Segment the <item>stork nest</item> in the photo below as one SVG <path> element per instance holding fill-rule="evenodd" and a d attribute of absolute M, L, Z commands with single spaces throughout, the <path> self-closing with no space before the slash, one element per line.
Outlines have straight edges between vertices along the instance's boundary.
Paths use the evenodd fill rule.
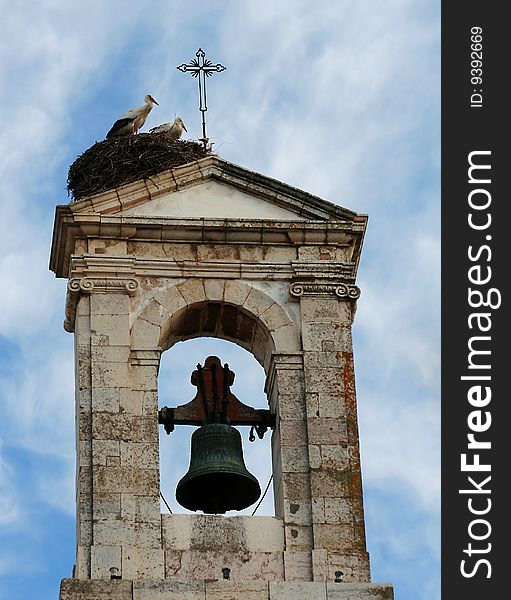
<path fill-rule="evenodd" d="M 211 148 L 205 149 L 201 143 L 179 140 L 169 140 L 167 133 L 142 133 L 131 139 L 127 137 L 116 137 L 96 143 L 76 159 L 69 169 L 67 183 L 68 195 L 75 201 L 87 196 L 96 194 L 142 179 L 146 179 L 168 169 L 201 159 L 212 154 Z"/>

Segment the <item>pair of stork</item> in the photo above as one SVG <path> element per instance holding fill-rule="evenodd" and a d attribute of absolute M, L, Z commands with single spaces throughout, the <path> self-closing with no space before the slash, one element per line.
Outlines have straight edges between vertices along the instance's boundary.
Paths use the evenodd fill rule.
<path fill-rule="evenodd" d="M 157 101 L 149 94 L 145 96 L 145 105 L 131 109 L 117 119 L 106 135 L 106 139 L 130 134 L 130 138 L 138 133 L 138 131 L 144 124 L 154 104 L 159 105 Z M 170 139 L 179 139 L 183 132 L 187 130 L 181 117 L 176 117 L 173 123 L 166 123 L 151 129 L 150 133 L 166 133 Z"/>

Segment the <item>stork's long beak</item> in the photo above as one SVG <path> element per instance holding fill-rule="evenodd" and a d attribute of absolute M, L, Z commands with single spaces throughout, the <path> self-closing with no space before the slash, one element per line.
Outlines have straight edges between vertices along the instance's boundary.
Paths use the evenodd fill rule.
<path fill-rule="evenodd" d="M 187 133 L 187 129 L 185 125 L 184 124 L 183 122 L 182 124 L 183 128 Z"/>
<path fill-rule="evenodd" d="M 156 104 L 156 105 L 160 105 L 159 104 L 151 95 L 150 97 L 152 102 Z"/>

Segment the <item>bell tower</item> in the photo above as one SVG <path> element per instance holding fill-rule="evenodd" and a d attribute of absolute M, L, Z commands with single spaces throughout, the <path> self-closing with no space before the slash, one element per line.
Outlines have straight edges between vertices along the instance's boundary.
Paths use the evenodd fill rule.
<path fill-rule="evenodd" d="M 77 463 L 77 554 L 72 578 L 62 580 L 60 600 L 203 600 L 392 599 L 392 586 L 371 583 L 365 537 L 351 328 L 360 291 L 355 282 L 367 217 L 211 155 L 57 207 L 49 268 L 59 277 L 68 279 L 64 326 L 75 338 Z M 158 427 L 171 428 L 193 418 L 193 405 L 158 410 L 158 371 L 161 354 L 179 341 L 202 336 L 231 340 L 253 354 L 266 373 L 267 411 L 238 407 L 229 395 L 229 367 L 211 357 L 189 370 L 207 378 L 214 362 L 219 378 L 198 385 L 196 426 L 203 430 L 204 415 L 224 414 L 226 423 L 236 424 L 236 414 L 271 434 L 275 516 L 224 515 L 212 501 L 195 514 L 160 514 Z M 197 495 L 208 496 L 213 486 L 205 486 Z M 218 400 L 215 414 L 211 403 L 215 392 Z"/>

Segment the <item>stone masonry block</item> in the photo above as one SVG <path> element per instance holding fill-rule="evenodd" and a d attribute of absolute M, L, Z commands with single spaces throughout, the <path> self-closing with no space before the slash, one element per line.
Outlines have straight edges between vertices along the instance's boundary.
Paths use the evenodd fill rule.
<path fill-rule="evenodd" d="M 109 545 L 95 545 L 91 547 L 91 579 L 110 579 L 110 573 L 109 569 L 112 567 L 118 568 L 121 573 L 121 549 L 120 545 L 111 546 Z"/>
<path fill-rule="evenodd" d="M 326 581 L 328 577 L 328 551 L 324 549 L 313 549 L 311 553 L 312 555 L 313 581 Z"/>
<path fill-rule="evenodd" d="M 277 330 L 279 328 L 289 324 L 290 320 L 288 316 L 282 308 L 278 303 L 274 302 L 265 310 L 259 315 L 260 319 L 264 322 L 267 328 L 271 331 Z"/>
<path fill-rule="evenodd" d="M 344 312 L 340 309 L 340 301 L 336 298 L 322 298 L 321 301 L 313 297 L 302 296 L 300 302 L 302 315 L 304 321 L 340 323 Z"/>
<path fill-rule="evenodd" d="M 128 580 L 96 580 L 74 579 L 65 579 L 61 581 L 59 600 L 133 600 L 132 582 Z"/>
<path fill-rule="evenodd" d="M 242 598 L 245 600 L 268 600 L 269 596 L 269 583 L 260 581 L 248 581 L 238 582 L 224 579 L 217 581 L 209 581 L 205 583 L 205 593 L 206 600 L 238 600 Z"/>
<path fill-rule="evenodd" d="M 349 498 L 324 498 L 324 514 L 326 523 L 350 525 L 359 522 L 361 516 L 363 520 L 363 513 L 361 505 Z M 358 513 L 359 518 L 355 521 L 355 513 Z"/>
<path fill-rule="evenodd" d="M 110 520 L 94 523 L 94 542 L 100 545 L 105 544 L 114 544 L 123 546 L 154 548 L 161 548 L 161 529 L 159 525 L 154 523 L 144 523 L 132 522 L 126 519 L 110 519 Z"/>
<path fill-rule="evenodd" d="M 94 469 L 93 478 L 93 488 L 95 493 L 129 493 L 142 496 L 155 495 L 159 495 L 159 469 L 153 469 L 113 466 L 98 466 Z"/>
<path fill-rule="evenodd" d="M 130 370 L 129 365 L 125 362 L 94 362 L 92 364 L 92 384 L 93 388 L 123 388 L 130 387 Z"/>
<path fill-rule="evenodd" d="M 367 552 L 363 551 L 352 551 L 346 554 L 339 554 L 329 550 L 328 552 L 327 571 L 327 581 L 332 582 L 335 578 L 335 572 L 341 570 L 344 574 L 343 581 L 347 583 L 360 582 L 370 582 L 370 573 L 369 556 Z"/>
<path fill-rule="evenodd" d="M 330 395 L 334 397 L 341 397 L 344 387 L 344 374 L 342 368 L 324 368 L 320 369 L 312 367 L 310 369 L 307 365 L 306 357 L 304 357 L 304 362 L 306 363 L 305 374 L 305 390 L 307 394 L 311 392 L 321 393 Z"/>
<path fill-rule="evenodd" d="M 76 315 L 79 316 L 90 316 L 90 295 L 81 294 L 79 298 L 77 306 L 77 310 Z"/>
<path fill-rule="evenodd" d="M 161 328 L 140 317 L 134 322 L 131 331 L 131 347 L 138 349 L 156 349 L 159 345 Z"/>
<path fill-rule="evenodd" d="M 225 281 L 221 279 L 204 279 L 204 287 L 207 298 L 211 301 L 224 301 L 224 293 Z"/>
<path fill-rule="evenodd" d="M 161 519 L 160 510 L 160 501 L 158 496 L 142 496 L 129 493 L 120 493 L 121 503 L 121 517 L 133 522 L 137 521 L 144 522 L 158 523 Z"/>
<path fill-rule="evenodd" d="M 202 279 L 189 279 L 184 282 L 177 285 L 176 287 L 186 301 L 187 304 L 189 305 L 202 302 L 206 300 L 206 296 L 204 288 L 204 284 Z"/>
<path fill-rule="evenodd" d="M 91 333 L 100 336 L 106 337 L 108 341 L 108 345 L 120 346 L 129 345 L 130 341 L 129 332 L 129 320 L 127 315 L 91 315 L 91 319 L 90 323 Z"/>
<path fill-rule="evenodd" d="M 129 359 L 131 350 L 129 346 L 126 345 L 122 346 L 109 345 L 107 346 L 92 346 L 91 353 L 92 360 L 97 363 L 106 362 L 127 363 Z"/>
<path fill-rule="evenodd" d="M 90 546 L 83 546 L 77 543 L 76 562 L 74 573 L 74 577 L 81 579 L 90 579 Z"/>
<path fill-rule="evenodd" d="M 255 288 L 248 288 L 244 286 L 242 287 L 234 282 L 229 282 L 230 288 L 226 287 L 225 293 L 226 301 L 228 301 L 228 293 L 230 297 L 234 289 L 239 289 L 238 298 L 239 300 L 246 290 L 250 292 L 246 295 L 242 305 L 245 310 L 257 317 L 265 312 L 274 302 L 273 298 Z"/>
<path fill-rule="evenodd" d="M 346 407 L 342 397 L 338 395 L 333 396 L 328 393 L 324 393 L 320 391 L 317 395 L 317 409 L 321 418 L 346 418 Z M 341 387 L 341 395 L 344 392 L 343 385 Z"/>
<path fill-rule="evenodd" d="M 205 600 L 204 580 L 181 580 L 159 579 L 157 580 L 142 580 L 133 582 L 133 600 Z"/>
<path fill-rule="evenodd" d="M 344 583 L 338 584 L 330 582 L 326 584 L 327 600 L 394 600 L 393 589 L 391 585 L 385 584 L 357 583 Z"/>
<path fill-rule="evenodd" d="M 232 280 L 225 280 L 224 295 L 223 297 L 225 302 L 237 306 L 242 306 L 246 303 L 247 298 L 253 289 L 251 286 L 244 283 Z M 249 308 L 245 306 L 245 308 L 251 312 Z"/>
<path fill-rule="evenodd" d="M 270 600 L 296 600 L 300 599 L 315 600 L 326 600 L 326 588 L 325 583 L 305 581 L 287 581 L 283 582 L 270 582 Z"/>
<path fill-rule="evenodd" d="M 127 389 L 125 388 L 119 390 L 119 408 L 121 412 L 136 416 L 148 416 L 156 413 L 158 409 L 158 398 L 156 390 L 147 391 Z"/>
<path fill-rule="evenodd" d="M 117 413 L 99 412 L 92 414 L 92 436 L 94 440 L 107 440 L 111 441 L 116 440 L 131 441 L 134 437 L 133 431 L 134 427 L 134 418 L 128 415 Z"/>
<path fill-rule="evenodd" d="M 131 388 L 135 391 L 157 391 L 158 387 L 158 370 L 157 366 L 151 365 L 140 365 L 136 366 L 133 366 L 131 370 Z"/>
<path fill-rule="evenodd" d="M 307 434 L 309 443 L 319 445 L 337 445 L 346 446 L 348 442 L 346 419 L 318 418 L 309 418 L 307 422 Z"/>
<path fill-rule="evenodd" d="M 282 447 L 306 447 L 307 443 L 307 430 L 305 421 L 295 420 L 285 421 L 281 420 L 279 424 L 280 442 Z"/>
<path fill-rule="evenodd" d="M 158 327 L 163 327 L 166 323 L 170 317 L 170 314 L 166 307 L 156 300 L 154 299 L 148 303 L 144 310 L 142 314 L 143 319 L 154 325 Z"/>
<path fill-rule="evenodd" d="M 327 470 L 338 470 L 342 471 L 347 470 L 354 470 L 354 464 L 352 458 L 352 453 L 353 449 L 349 447 L 333 444 L 322 444 L 317 446 L 320 453 L 320 461 L 318 465 L 312 468 L 321 468 Z"/>
<path fill-rule="evenodd" d="M 313 549 L 313 534 L 312 527 L 305 525 L 295 525 L 293 524 L 289 525 L 285 524 L 286 550 L 299 550 L 303 551 Z"/>
<path fill-rule="evenodd" d="M 182 580 L 193 579 L 209 580 L 222 579 L 222 568 L 226 567 L 230 569 L 230 580 L 236 582 L 249 582 L 253 581 L 264 582 L 271 580 L 282 580 L 284 574 L 282 552 L 267 553 L 263 552 L 252 553 L 248 552 L 232 552 L 217 550 L 206 550 L 202 551 L 194 550 L 177 551 L 167 550 L 165 556 L 166 577 L 173 579 L 177 578 Z"/>
<path fill-rule="evenodd" d="M 277 411 L 281 419 L 288 420 L 305 420 L 305 403 L 303 400 L 303 387 L 300 386 L 298 394 L 287 393 L 287 390 L 278 395 Z"/>
<path fill-rule="evenodd" d="M 96 521 L 116 518 L 120 518 L 121 514 L 121 495 L 118 493 L 99 493 L 99 492 L 94 495 L 93 516 Z"/>
<path fill-rule="evenodd" d="M 120 457 L 120 446 L 118 440 L 92 439 L 92 465 L 97 466 L 101 465 L 106 466 L 108 457 Z"/>
<path fill-rule="evenodd" d="M 156 298 L 159 304 L 163 306 L 166 311 L 171 315 L 180 309 L 186 306 L 187 303 L 183 296 L 177 287 L 173 286 L 164 291 L 159 293 Z"/>
<path fill-rule="evenodd" d="M 283 472 L 298 472 L 307 473 L 309 470 L 309 459 L 307 446 L 299 446 L 295 447 L 281 446 L 281 463 Z"/>
<path fill-rule="evenodd" d="M 303 371 L 295 369 L 277 369 L 277 387 L 279 391 L 279 395 L 290 396 L 294 396 L 298 398 L 302 398 L 305 386 L 304 379 L 304 375 Z"/>
<path fill-rule="evenodd" d="M 99 412 L 118 413 L 120 408 L 120 388 L 107 388 L 95 387 L 91 390 L 92 404 L 93 410 Z"/>
<path fill-rule="evenodd" d="M 94 317 L 101 315 L 115 315 L 117 316 L 129 314 L 129 296 L 126 294 L 108 294 L 94 293 L 90 295 L 90 307 L 91 315 Z"/>
<path fill-rule="evenodd" d="M 124 545 L 122 548 L 122 570 L 123 578 L 135 580 L 159 580 L 163 580 L 164 576 L 164 551 L 160 548 L 150 548 Z"/>
<path fill-rule="evenodd" d="M 310 489 L 310 479 L 308 474 L 302 473 L 282 473 L 282 491 L 284 500 L 294 501 L 297 500 L 307 500 L 311 498 Z"/>
<path fill-rule="evenodd" d="M 323 351 L 323 342 L 328 341 L 333 342 L 336 352 L 344 351 L 351 352 L 352 348 L 351 326 L 325 322 L 312 322 L 302 321 L 302 333 L 303 349 L 306 351 Z"/>
<path fill-rule="evenodd" d="M 296 352 L 302 350 L 302 344 L 299 331 L 294 324 L 288 324 L 278 328 L 272 332 L 271 336 L 274 342 L 275 348 L 277 352 Z"/>
<path fill-rule="evenodd" d="M 286 550 L 283 554 L 284 561 L 285 579 L 288 582 L 303 581 L 312 581 L 312 562 L 310 550 L 306 551 Z"/>
<path fill-rule="evenodd" d="M 365 550 L 365 540 L 361 540 L 355 534 L 354 528 L 352 524 L 314 524 L 314 547 L 342 553 Z"/>
<path fill-rule="evenodd" d="M 288 525 L 298 525 L 307 526 L 311 525 L 312 521 L 311 500 L 286 500 L 284 503 L 284 522 Z"/>
<path fill-rule="evenodd" d="M 335 470 L 323 470 L 319 471 L 312 471 L 310 475 L 312 497 L 316 498 L 320 497 L 349 498 L 353 497 L 351 486 L 351 475 L 349 471 Z"/>
<path fill-rule="evenodd" d="M 157 443 L 139 442 L 130 442 L 120 441 L 120 451 L 121 465 L 140 468 L 157 469 L 159 468 L 159 449 Z"/>

